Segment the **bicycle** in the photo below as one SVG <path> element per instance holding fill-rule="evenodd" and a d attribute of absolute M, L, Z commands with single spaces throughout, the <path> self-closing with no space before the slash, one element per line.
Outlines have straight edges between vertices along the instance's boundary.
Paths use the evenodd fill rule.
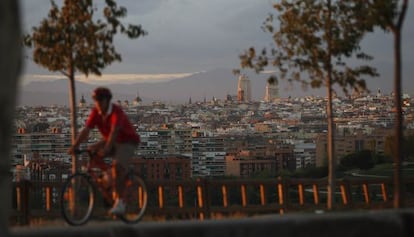
<path fill-rule="evenodd" d="M 95 206 L 95 202 L 97 198 L 97 191 L 102 194 L 103 200 L 107 207 L 112 206 L 116 195 L 112 187 L 116 187 L 112 181 L 108 188 L 101 179 L 100 175 L 112 171 L 110 175 L 115 178 L 115 170 L 113 164 L 105 163 L 102 159 L 97 157 L 88 150 L 76 150 L 77 154 L 88 153 L 88 160 L 86 166 L 69 177 L 64 183 L 62 189 L 60 198 L 61 208 L 61 214 L 69 225 L 82 225 L 88 222 L 92 216 Z M 126 205 L 126 212 L 122 215 L 115 216 L 126 223 L 135 223 L 141 220 L 145 212 L 147 205 L 147 189 L 144 181 L 134 171 L 132 167 L 128 167 L 125 178 L 125 189 L 122 196 Z M 114 178 L 110 179 L 114 182 Z"/>

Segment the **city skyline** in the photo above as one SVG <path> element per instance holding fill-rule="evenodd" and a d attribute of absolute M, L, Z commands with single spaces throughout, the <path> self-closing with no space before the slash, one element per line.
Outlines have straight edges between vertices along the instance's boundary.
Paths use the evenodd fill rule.
<path fill-rule="evenodd" d="M 271 36 L 260 29 L 262 23 L 270 11 L 274 12 L 271 5 L 273 1 L 268 0 L 252 1 L 245 0 L 207 1 L 179 1 L 147 0 L 135 5 L 133 0 L 122 1 L 122 5 L 128 9 L 128 18 L 124 21 L 140 24 L 150 33 L 146 36 L 134 41 L 117 38 L 116 47 L 122 55 L 124 61 L 114 63 L 105 70 L 102 78 L 90 77 L 86 80 L 79 80 L 94 84 L 108 84 L 114 79 L 121 83 L 140 82 L 164 82 L 191 75 L 220 68 L 234 69 L 239 67 L 238 55 L 251 46 L 260 48 L 267 46 L 271 43 Z M 376 31 L 365 38 L 361 45 L 366 52 L 375 57 L 371 64 L 376 67 L 381 74 L 379 78 L 367 79 L 368 87 L 373 91 L 380 87 L 386 94 L 393 90 L 393 39 L 392 34 L 386 34 L 381 31 Z M 414 29 L 409 20 L 413 18 L 412 6 L 409 5 L 402 34 L 403 83 L 404 93 L 413 93 L 414 85 L 409 79 L 413 73 L 414 55 L 412 50 L 414 46 Z M 39 0 L 35 2 L 26 0 L 22 4 L 22 10 L 23 22 L 25 31 L 38 24 L 46 15 L 50 8 L 49 0 Z M 23 83 L 33 80 L 47 80 L 51 78 L 65 78 L 59 74 L 53 74 L 33 64 L 30 60 L 25 60 L 26 66 L 23 75 Z"/>
<path fill-rule="evenodd" d="M 194 102 L 199 101 L 210 100 L 213 98 L 220 100 L 225 100 L 229 95 L 237 97 L 238 91 L 238 76 L 235 76 L 230 69 L 218 69 L 215 70 L 194 74 L 181 78 L 160 83 L 131 82 L 127 83 L 118 82 L 113 84 L 102 84 L 109 87 L 114 94 L 114 100 L 134 100 L 138 93 L 144 104 L 160 101 L 168 104 L 185 103 L 191 98 Z M 57 104 L 59 105 L 68 104 L 68 96 L 67 79 L 61 79 L 59 80 L 52 80 L 36 81 L 22 86 L 19 94 L 18 101 L 20 105 L 46 105 Z M 260 101 L 265 99 L 268 74 L 258 75 L 251 73 L 247 75 L 249 77 L 251 86 L 250 95 L 252 101 Z M 277 86 L 280 98 L 295 97 L 300 97 L 303 92 L 301 87 L 295 87 L 286 83 L 279 83 Z M 79 101 L 83 94 L 87 100 L 90 100 L 90 93 L 97 84 L 89 84 L 84 81 L 77 81 L 77 100 Z M 324 88 L 319 89 L 308 89 L 308 96 L 323 96 Z"/>

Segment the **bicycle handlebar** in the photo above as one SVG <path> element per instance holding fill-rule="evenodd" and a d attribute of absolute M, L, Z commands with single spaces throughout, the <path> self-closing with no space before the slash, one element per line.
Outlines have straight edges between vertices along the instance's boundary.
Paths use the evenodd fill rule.
<path fill-rule="evenodd" d="M 92 156 L 93 155 L 97 152 L 92 152 L 91 150 L 87 149 L 76 149 L 74 150 L 75 154 L 78 154 L 87 153 Z"/>

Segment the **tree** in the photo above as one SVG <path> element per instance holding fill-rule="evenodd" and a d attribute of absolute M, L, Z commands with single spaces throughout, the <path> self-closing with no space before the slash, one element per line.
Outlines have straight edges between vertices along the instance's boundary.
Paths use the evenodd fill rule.
<path fill-rule="evenodd" d="M 346 95 L 350 89 L 360 91 L 367 90 L 364 76 L 378 76 L 375 69 L 367 65 L 359 65 L 353 66 L 348 59 L 367 61 L 373 58 L 362 51 L 359 46 L 361 40 L 367 32 L 372 31 L 372 27 L 363 19 L 368 10 L 366 3 L 361 0 L 346 0 L 342 1 L 320 0 L 283 0 L 273 6 L 279 14 L 276 19 L 275 14 L 270 14 L 263 24 L 264 30 L 272 34 L 275 45 L 271 50 L 265 48 L 259 53 L 252 47 L 240 56 L 241 68 L 252 68 L 259 72 L 270 66 L 277 67 L 280 79 L 284 79 L 290 82 L 298 82 L 307 87 L 318 88 L 324 85 L 327 89 L 327 104 L 326 109 L 328 124 L 328 166 L 329 170 L 328 181 L 328 194 L 327 207 L 331 210 L 333 203 L 333 193 L 335 189 L 335 171 L 336 161 L 334 153 L 334 115 L 332 109 L 333 84 L 338 84 Z M 269 80 L 270 84 L 279 78 L 274 75 Z M 275 22 L 280 24 L 278 28 L 274 26 Z"/>
<path fill-rule="evenodd" d="M 401 180 L 402 180 L 401 173 L 402 149 L 403 134 L 402 131 L 402 104 L 401 83 L 402 79 L 401 70 L 401 33 L 403 24 L 408 6 L 408 0 L 369 0 L 369 7 L 373 9 L 369 18 L 377 25 L 388 32 L 392 32 L 394 39 L 394 105 L 396 110 L 395 117 L 396 122 L 395 125 L 395 146 L 394 164 L 395 162 L 394 171 L 394 207 L 398 208 L 402 206 L 403 198 L 401 194 L 402 185 Z"/>
<path fill-rule="evenodd" d="M 367 150 L 363 150 L 347 155 L 341 159 L 340 164 L 347 170 L 355 168 L 360 168 L 358 169 L 366 170 L 370 169 L 374 167 L 375 163 L 374 157 L 371 151 Z"/>
<path fill-rule="evenodd" d="M 408 136 L 403 136 L 401 141 L 401 161 L 413 161 L 414 159 L 414 135 L 406 135 Z M 397 155 L 397 140 L 395 137 L 395 133 L 394 135 L 386 137 L 384 145 L 385 149 L 384 148 L 384 153 L 388 156 L 392 157 L 396 157 Z"/>
<path fill-rule="evenodd" d="M 60 72 L 69 79 L 69 95 L 71 114 L 72 144 L 75 140 L 77 135 L 77 127 L 75 81 L 75 76 L 77 72 L 83 73 L 87 76 L 90 74 L 101 75 L 103 69 L 115 61 L 121 61 L 121 56 L 116 50 L 113 41 L 115 35 L 119 33 L 127 36 L 128 38 L 135 39 L 146 34 L 140 25 L 135 25 L 129 24 L 126 26 L 119 20 L 127 16 L 127 8 L 117 5 L 115 0 L 105 0 L 105 4 L 102 10 L 102 20 L 94 14 L 98 9 L 94 7 L 91 0 L 65 0 L 60 8 L 53 0 L 51 2 L 51 8 L 47 17 L 41 22 L 39 26 L 33 28 L 31 33 L 26 35 L 24 42 L 27 47 L 33 47 L 33 59 L 35 63 L 53 72 Z M 72 172 L 75 172 L 77 168 L 76 155 L 73 155 L 72 162 Z"/>
<path fill-rule="evenodd" d="M 13 122 L 13 117 L 15 113 L 15 109 L 18 80 L 21 70 L 21 47 L 19 43 L 21 36 L 21 23 L 19 17 L 19 1 L 10 0 L 0 1 L 0 32 L 4 32 L 0 40 L 0 70 L 1 74 L 0 99 L 1 108 L 0 113 L 0 165 L 0 188 L 1 192 L 0 197 L 1 212 L 0 217 L 0 236 L 10 236 L 9 229 L 9 220 L 11 197 L 10 193 L 11 191 L 10 162 L 11 142 Z"/>

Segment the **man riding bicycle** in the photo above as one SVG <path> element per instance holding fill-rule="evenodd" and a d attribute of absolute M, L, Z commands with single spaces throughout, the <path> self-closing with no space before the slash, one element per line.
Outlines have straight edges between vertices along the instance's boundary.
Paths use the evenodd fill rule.
<path fill-rule="evenodd" d="M 112 95 L 111 91 L 105 87 L 99 87 L 94 90 L 92 95 L 95 105 L 90 114 L 83 129 L 82 129 L 74 143 L 68 151 L 72 155 L 82 142 L 86 141 L 89 135 L 91 129 L 97 127 L 104 139 L 88 147 L 100 157 L 102 158 L 110 155 L 116 162 L 116 171 L 117 177 L 113 177 L 115 178 L 117 197 L 112 208 L 109 212 L 115 215 L 122 215 L 125 211 L 125 203 L 120 196 L 123 192 L 124 186 L 123 181 L 125 174 L 128 159 L 134 155 L 135 147 L 140 143 L 140 138 L 126 115 L 123 111 L 121 107 L 115 104 L 111 103 Z"/>

